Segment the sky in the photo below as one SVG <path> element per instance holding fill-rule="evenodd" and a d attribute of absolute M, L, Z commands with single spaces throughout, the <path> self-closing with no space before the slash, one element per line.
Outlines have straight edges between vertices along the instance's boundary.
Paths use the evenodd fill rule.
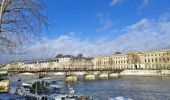
<path fill-rule="evenodd" d="M 28 44 L 22 47 L 21 51 L 27 53 L 21 54 L 2 54 L 0 57 L 0 63 L 4 63 L 12 61 L 21 60 L 30 60 L 39 59 L 54 58 L 58 53 L 75 55 L 81 53 L 88 57 L 106 55 L 110 55 L 117 51 L 125 53 L 135 51 L 144 51 L 155 50 L 170 49 L 170 0 L 44 0 L 46 6 L 45 13 L 48 17 L 49 23 L 49 32 L 42 32 L 42 38 L 43 42 L 38 41 L 33 44 Z"/>

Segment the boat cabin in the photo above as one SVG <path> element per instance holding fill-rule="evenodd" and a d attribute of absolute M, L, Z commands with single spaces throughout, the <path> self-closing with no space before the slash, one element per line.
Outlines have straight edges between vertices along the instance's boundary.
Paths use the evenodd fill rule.
<path fill-rule="evenodd" d="M 0 71 L 0 93 L 4 93 L 9 92 L 10 87 L 9 84 L 9 80 L 7 80 L 8 75 L 7 71 Z"/>

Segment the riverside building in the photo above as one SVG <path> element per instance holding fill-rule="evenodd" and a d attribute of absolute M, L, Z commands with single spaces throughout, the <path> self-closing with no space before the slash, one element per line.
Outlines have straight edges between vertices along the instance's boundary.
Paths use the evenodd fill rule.
<path fill-rule="evenodd" d="M 93 68 L 94 65 L 93 64 L 92 59 L 94 58 L 88 58 L 82 56 L 84 55 L 80 54 L 76 55 L 78 56 L 66 55 L 58 54 L 55 58 L 51 59 L 42 60 L 38 60 L 22 61 L 12 62 L 8 64 L 7 64 L 0 69 L 7 70 L 24 70 L 28 71 L 45 70 L 57 70 L 57 69 L 61 70 L 65 69 L 67 70 L 82 69 Z"/>
<path fill-rule="evenodd" d="M 170 69 L 170 50 L 159 50 L 161 51 L 156 51 L 138 52 L 131 52 L 127 54 L 116 53 L 112 55 L 108 56 L 103 56 L 95 57 L 93 61 L 94 63 L 94 68 L 99 69 L 142 69 L 149 70 Z"/>
<path fill-rule="evenodd" d="M 85 69 L 83 70 L 90 69 L 96 69 L 100 70 L 105 69 L 111 69 L 109 70 L 116 69 L 132 69 L 155 70 L 170 69 L 170 50 L 158 50 L 160 51 L 156 51 L 136 52 L 130 52 L 126 54 L 123 54 L 119 52 L 116 52 L 115 54 L 107 56 L 100 56 L 92 58 L 87 58 L 82 56 L 84 55 L 80 54 L 76 55 L 78 56 L 66 55 L 58 54 L 55 58 L 51 59 L 42 60 L 24 61 L 14 62 L 7 64 L 0 69 L 7 70 L 28 70 L 26 71 L 33 70 L 38 70 L 55 69 L 53 70 L 62 69 L 70 70 L 81 69 Z"/>

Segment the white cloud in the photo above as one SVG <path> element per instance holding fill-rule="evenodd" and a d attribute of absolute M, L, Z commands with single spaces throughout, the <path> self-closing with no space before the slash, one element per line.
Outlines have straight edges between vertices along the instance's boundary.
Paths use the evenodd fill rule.
<path fill-rule="evenodd" d="M 142 3 L 139 8 L 143 8 L 146 7 L 150 3 L 151 0 L 141 0 L 142 1 Z M 116 6 L 115 5 L 122 3 L 123 1 L 125 1 L 125 0 L 111 0 L 110 5 Z M 129 0 L 129 2 L 132 2 Z M 128 1 L 128 0 L 127 0 Z"/>
<path fill-rule="evenodd" d="M 115 47 L 121 51 L 125 51 L 138 50 L 142 51 L 145 50 L 165 49 L 169 48 L 170 50 L 170 41 L 169 43 L 170 37 L 170 21 L 166 20 L 160 20 L 163 18 L 160 18 L 157 20 L 141 19 L 140 21 L 132 25 L 128 26 L 124 29 L 125 34 L 121 36 L 117 39 L 114 42 Z M 119 44 L 121 45 L 119 46 L 115 46 Z"/>
<path fill-rule="evenodd" d="M 100 27 L 96 29 L 96 32 L 103 32 L 108 30 L 112 28 L 114 24 L 110 19 L 109 17 L 110 17 L 109 13 L 102 13 L 98 15 L 99 20 L 100 24 Z"/>
<path fill-rule="evenodd" d="M 150 2 L 152 0 L 143 0 L 142 6 L 141 4 L 139 8 L 143 8 L 147 6 Z"/>
<path fill-rule="evenodd" d="M 115 5 L 121 2 L 123 0 L 112 0 L 110 3 L 110 5 Z"/>
<path fill-rule="evenodd" d="M 114 25 L 112 21 L 110 20 L 105 20 L 107 21 L 103 22 L 101 27 L 95 30 L 98 32 L 102 32 L 107 30 L 111 28 L 112 28 L 113 24 Z"/>
<path fill-rule="evenodd" d="M 147 5 L 148 4 L 150 0 L 143 0 L 144 4 Z"/>
<path fill-rule="evenodd" d="M 150 19 L 144 18 L 134 24 L 128 26 L 123 29 L 124 34 L 113 40 L 112 41 L 108 40 L 104 37 L 92 42 L 86 39 L 79 38 L 75 36 L 73 36 L 77 34 L 66 35 L 62 35 L 59 37 L 55 39 L 48 39 L 44 38 L 44 43 L 42 44 L 38 42 L 35 44 L 23 47 L 23 51 L 27 53 L 28 54 L 20 55 L 21 56 L 15 55 L 2 55 L 0 59 L 1 59 L 1 62 L 4 62 L 8 60 L 25 59 L 38 59 L 54 57 L 59 53 L 67 54 L 71 54 L 75 55 L 79 53 L 82 53 L 87 56 L 91 56 L 104 55 L 112 54 L 117 51 L 125 52 L 132 51 L 140 51 L 151 50 L 166 49 L 170 49 L 170 21 L 169 16 L 170 15 L 166 14 L 157 19 Z"/>

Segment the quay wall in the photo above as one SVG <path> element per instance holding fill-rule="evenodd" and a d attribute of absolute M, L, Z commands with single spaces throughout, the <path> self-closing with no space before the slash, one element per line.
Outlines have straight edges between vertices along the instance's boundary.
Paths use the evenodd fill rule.
<path fill-rule="evenodd" d="M 170 75 L 170 70 L 125 70 L 120 73 L 118 74 L 121 76 L 157 76 Z"/>
<path fill-rule="evenodd" d="M 170 75 L 170 70 L 161 70 L 161 74 L 164 75 Z"/>

